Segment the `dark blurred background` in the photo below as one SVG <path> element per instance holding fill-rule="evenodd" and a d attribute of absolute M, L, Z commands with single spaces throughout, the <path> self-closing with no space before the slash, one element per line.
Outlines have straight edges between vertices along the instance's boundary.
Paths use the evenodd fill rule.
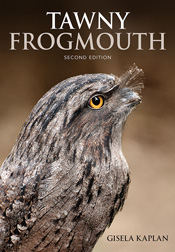
<path fill-rule="evenodd" d="M 93 252 L 115 251 L 126 252 L 148 251 L 173 252 L 175 245 L 175 204 L 174 200 L 175 192 L 174 180 L 175 176 L 175 157 L 174 153 L 175 145 L 174 115 L 175 107 L 175 77 L 174 60 L 175 52 L 174 47 L 175 41 L 174 26 L 175 22 L 174 5 L 172 1 L 127 1 L 78 1 L 59 1 L 28 1 L 2 2 L 0 20 L 1 27 L 0 56 L 0 165 L 11 149 L 21 127 L 31 110 L 41 96 L 54 85 L 66 78 L 80 74 L 101 72 L 121 75 L 133 62 L 145 71 L 145 87 L 142 94 L 144 102 L 132 114 L 128 120 L 124 130 L 123 141 L 123 149 L 131 170 L 131 183 L 129 193 L 123 211 L 117 215 L 113 223 L 100 239 Z M 159 46 L 153 51 L 148 50 L 148 38 L 143 40 L 143 51 L 136 51 L 136 40 L 132 40 L 130 49 L 122 51 L 114 47 L 107 51 L 95 50 L 63 51 L 55 47 L 49 51 L 37 50 L 22 51 L 20 44 L 17 51 L 10 51 L 10 37 L 9 32 L 30 32 L 37 36 L 44 32 L 49 32 L 55 35 L 65 31 L 58 30 L 54 31 L 50 30 L 51 18 L 45 17 L 48 11 L 72 12 L 76 11 L 82 14 L 86 12 L 100 12 L 107 18 L 110 11 L 119 11 L 123 16 L 126 11 L 131 12 L 126 20 L 126 32 L 155 32 L 158 36 L 158 32 L 166 32 L 165 39 L 165 51 L 158 50 Z M 118 235 L 169 235 L 169 242 L 107 242 L 107 234 Z M 63 60 L 66 54 L 71 54 L 87 55 L 91 54 L 112 56 L 112 60 Z M 91 32 L 95 35 L 102 32 L 113 32 L 109 29 L 97 31 L 94 24 Z M 79 31 L 86 38 L 90 31 L 85 26 Z M 112 30 L 116 32 L 122 32 L 117 27 Z M 74 34 L 79 32 L 75 30 Z"/>

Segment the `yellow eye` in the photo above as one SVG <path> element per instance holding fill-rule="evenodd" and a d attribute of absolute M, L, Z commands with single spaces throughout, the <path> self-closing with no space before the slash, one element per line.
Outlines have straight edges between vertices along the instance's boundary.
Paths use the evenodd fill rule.
<path fill-rule="evenodd" d="M 104 98 L 102 96 L 98 95 L 96 96 L 94 96 L 94 97 L 90 99 L 89 104 L 90 107 L 94 109 L 98 109 L 102 107 L 104 103 Z"/>

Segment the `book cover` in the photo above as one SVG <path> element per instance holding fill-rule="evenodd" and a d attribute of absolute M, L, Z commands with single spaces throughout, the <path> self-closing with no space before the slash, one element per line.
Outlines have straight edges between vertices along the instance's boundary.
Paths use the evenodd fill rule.
<path fill-rule="evenodd" d="M 127 198 L 122 211 L 117 214 L 109 228 L 102 235 L 93 249 L 94 252 L 114 251 L 127 252 L 148 251 L 173 252 L 175 245 L 175 221 L 174 214 L 175 210 L 174 195 L 175 190 L 174 181 L 175 176 L 174 161 L 175 140 L 174 121 L 175 102 L 174 47 L 174 7 L 172 1 L 161 2 L 157 1 L 119 1 L 72 1 L 31 1 L 27 2 L 21 1 L 1 3 L 1 12 L 0 85 L 0 165 L 6 159 L 13 145 L 24 122 L 39 99 L 51 88 L 58 83 L 70 77 L 85 74 L 104 73 L 120 76 L 134 64 L 144 71 L 144 88 L 142 92 L 142 103 L 132 113 L 127 120 L 123 133 L 122 142 L 123 151 L 131 171 L 131 181 Z"/>

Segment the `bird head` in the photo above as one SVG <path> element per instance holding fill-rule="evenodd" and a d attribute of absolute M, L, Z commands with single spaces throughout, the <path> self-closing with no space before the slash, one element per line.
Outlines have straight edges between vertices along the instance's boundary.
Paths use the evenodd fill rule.
<path fill-rule="evenodd" d="M 101 146 L 102 150 L 114 140 L 115 144 L 119 144 L 121 141 L 122 129 L 128 115 L 136 105 L 140 103 L 141 99 L 139 95 L 140 91 L 143 86 L 142 80 L 143 76 L 143 71 L 134 65 L 124 74 L 120 77 L 101 73 L 97 74 L 89 74 L 81 75 L 67 79 L 59 83 L 51 89 L 41 98 L 33 109 L 29 117 L 23 126 L 16 143 L 17 149 L 16 153 L 21 159 L 26 159 L 30 162 L 38 162 L 51 162 L 59 158 L 59 153 L 61 149 L 65 150 L 66 155 L 71 152 L 71 157 L 78 147 L 82 156 L 87 152 L 93 152 L 97 146 Z"/>
<path fill-rule="evenodd" d="M 103 74 L 90 74 L 78 76 L 73 78 L 73 85 L 70 86 L 74 91 L 71 90 L 69 99 L 67 100 L 68 96 L 66 92 L 67 108 L 66 112 L 64 116 L 63 134 L 70 148 L 70 145 L 79 146 L 82 144 L 82 149 L 85 145 L 87 147 L 94 145 L 99 145 L 104 146 L 105 140 L 111 141 L 117 138 L 115 144 L 120 144 L 121 142 L 122 129 L 127 117 L 134 107 L 142 101 L 139 94 L 143 85 L 142 81 L 143 71 L 134 66 L 119 78 L 113 75 Z M 70 78 L 67 83 L 72 82 Z M 91 150 L 95 148 L 91 148 Z"/>

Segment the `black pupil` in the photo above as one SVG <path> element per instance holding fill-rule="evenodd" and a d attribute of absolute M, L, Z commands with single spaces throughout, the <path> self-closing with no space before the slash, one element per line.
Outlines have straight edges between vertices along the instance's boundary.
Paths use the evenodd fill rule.
<path fill-rule="evenodd" d="M 98 105 L 100 104 L 100 100 L 99 97 L 96 96 L 92 98 L 92 100 L 93 104 L 97 106 Z"/>

